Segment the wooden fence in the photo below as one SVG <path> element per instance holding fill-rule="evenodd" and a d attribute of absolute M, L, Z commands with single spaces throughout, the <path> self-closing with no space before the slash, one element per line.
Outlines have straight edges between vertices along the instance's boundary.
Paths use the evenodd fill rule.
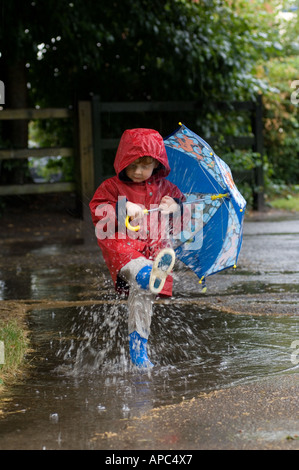
<path fill-rule="evenodd" d="M 76 173 L 80 176 L 69 182 L 36 183 L 13 185 L 0 185 L 0 196 L 32 194 L 71 192 L 76 192 L 81 202 L 83 218 L 85 221 L 89 216 L 88 203 L 93 194 L 94 189 L 93 182 L 93 155 L 92 132 L 91 105 L 90 101 L 80 101 L 76 111 L 62 108 L 30 109 L 9 109 L 0 111 L 0 120 L 26 120 L 49 119 L 63 119 L 67 118 L 72 120 L 78 136 L 72 147 L 52 147 L 34 148 L 16 149 L 12 148 L 4 149 L 0 149 L 0 160 L 7 159 L 20 159 L 50 157 L 54 157 L 58 156 L 74 158 L 76 163 Z"/>
<path fill-rule="evenodd" d="M 199 114 L 200 110 L 199 104 L 195 102 L 101 102 L 98 97 L 94 97 L 92 101 L 80 101 L 76 111 L 61 108 L 35 109 L 9 109 L 0 111 L 0 120 L 14 120 L 23 119 L 28 120 L 53 118 L 58 119 L 67 118 L 73 120 L 76 131 L 76 138 L 72 147 L 57 147 L 14 149 L 0 149 L 0 159 L 25 159 L 29 157 L 38 158 L 46 156 L 59 156 L 75 158 L 78 177 L 70 182 L 37 183 L 17 185 L 0 185 L 0 196 L 23 194 L 29 194 L 63 192 L 76 192 L 81 203 L 83 220 L 90 222 L 90 214 L 88 204 L 96 188 L 106 177 L 112 176 L 104 171 L 105 155 L 105 150 L 113 150 L 114 156 L 121 133 L 116 136 L 105 136 L 105 125 L 112 115 L 120 115 L 121 127 L 123 131 L 128 127 L 125 117 L 128 113 L 134 117 L 136 123 L 135 127 L 140 127 L 140 116 L 143 115 L 143 123 L 149 122 L 147 117 L 153 113 L 159 115 L 167 113 L 175 114 L 176 120 L 184 121 L 187 126 L 189 113 Z M 227 136 L 225 144 L 240 148 L 248 147 L 263 156 L 262 119 L 262 101 L 260 96 L 256 102 L 245 102 L 225 104 L 217 103 L 217 107 L 231 106 L 236 112 L 249 112 L 251 119 L 251 135 L 235 137 Z M 252 183 L 254 187 L 255 203 L 255 208 L 262 211 L 264 207 L 263 180 L 263 166 L 261 165 L 254 169 Z M 155 128 L 165 135 L 160 128 L 162 120 L 157 119 Z M 210 144 L 213 145 L 213 139 L 208 139 Z"/>
<path fill-rule="evenodd" d="M 188 117 L 185 121 L 185 116 L 190 116 L 190 113 L 196 116 L 200 114 L 200 105 L 196 102 L 101 102 L 99 97 L 93 97 L 92 104 L 93 134 L 95 187 L 99 185 L 101 181 L 111 175 L 104 170 L 105 153 L 107 150 L 116 149 L 120 138 L 120 133 L 117 137 L 105 136 L 104 125 L 110 120 L 112 115 L 121 114 L 122 131 L 128 128 L 125 116 L 135 114 L 135 118 L 130 122 L 135 122 L 135 127 L 142 127 L 139 122 L 148 123 L 146 117 L 153 112 L 160 116 L 167 113 L 175 114 L 176 118 L 176 126 L 178 121 L 183 121 L 188 127 Z M 239 113 L 245 112 L 249 114 L 251 123 L 251 131 L 248 135 L 234 137 L 230 136 L 226 136 L 223 145 L 237 149 L 246 148 L 250 149 L 260 154 L 262 159 L 263 149 L 262 96 L 258 96 L 257 101 L 251 101 L 227 103 L 214 103 L 216 109 L 231 109 Z M 264 189 L 263 166 L 262 164 L 255 168 L 252 172 L 243 172 L 242 179 L 248 179 L 252 185 L 254 197 L 254 205 L 257 210 L 263 210 L 264 206 Z M 156 120 L 155 128 L 164 135 L 160 128 L 161 118 Z M 208 141 L 212 146 L 215 142 L 215 138 L 209 138 Z"/>

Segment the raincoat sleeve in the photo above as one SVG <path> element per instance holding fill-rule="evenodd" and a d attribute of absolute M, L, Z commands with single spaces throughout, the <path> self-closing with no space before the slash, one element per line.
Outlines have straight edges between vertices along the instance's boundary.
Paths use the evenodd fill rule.
<path fill-rule="evenodd" d="M 120 195 L 117 186 L 111 178 L 102 183 L 96 191 L 89 205 L 91 211 L 92 221 L 96 228 L 96 235 L 98 239 L 106 238 L 110 235 L 118 231 L 118 222 L 117 215 L 121 210 L 125 211 L 125 207 L 126 197 Z"/>

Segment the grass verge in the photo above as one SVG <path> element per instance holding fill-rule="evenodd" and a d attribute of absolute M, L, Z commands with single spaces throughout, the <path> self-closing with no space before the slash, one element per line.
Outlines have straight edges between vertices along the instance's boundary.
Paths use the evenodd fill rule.
<path fill-rule="evenodd" d="M 28 352 L 29 341 L 23 325 L 16 320 L 5 321 L 0 319 L 0 391 L 3 386 L 6 386 L 20 378 L 24 371 L 25 357 L 27 350 Z"/>
<path fill-rule="evenodd" d="M 279 198 L 275 199 L 270 202 L 271 206 L 272 207 L 276 209 L 286 210 L 295 212 L 299 212 L 299 195 L 292 196 L 288 196 L 283 198 Z"/>

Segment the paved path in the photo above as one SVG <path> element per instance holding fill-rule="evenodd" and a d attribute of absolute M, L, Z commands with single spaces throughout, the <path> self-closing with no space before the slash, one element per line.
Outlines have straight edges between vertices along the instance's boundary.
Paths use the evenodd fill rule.
<path fill-rule="evenodd" d="M 299 365 L 298 373 L 267 378 L 245 386 L 238 386 L 212 392 L 182 403 L 152 410 L 149 414 L 133 421 L 121 432 L 98 436 L 98 446 L 108 449 L 294 449 L 299 450 Z M 298 315 L 298 344 L 299 342 L 299 216 L 277 214 L 259 214 L 247 219 L 244 229 L 244 241 L 236 272 L 229 270 L 221 279 L 220 288 L 218 279 L 211 277 L 208 281 L 209 291 L 203 302 L 225 312 L 270 315 Z M 191 283 L 180 279 L 181 292 L 186 292 Z M 217 296 L 212 295 L 217 289 Z"/>
<path fill-rule="evenodd" d="M 299 373 L 293 373 L 260 380 L 250 384 L 214 391 L 177 404 L 153 409 L 141 417 L 124 420 L 123 425 L 110 426 L 109 432 L 104 432 L 94 436 L 93 443 L 94 448 L 103 450 L 146 449 L 171 449 L 175 450 L 208 449 L 299 449 L 298 383 Z M 249 315 L 299 315 L 299 215 L 260 214 L 246 219 L 243 245 L 237 269 L 209 278 L 207 295 L 200 297 L 196 294 L 197 285 L 191 281 L 192 275 L 186 273 L 182 278 L 177 271 L 175 283 L 178 298 L 184 298 L 232 314 L 245 313 Z M 55 254 L 55 247 L 43 250 L 43 237 L 49 241 L 55 227 L 54 239 L 59 243 L 59 233 L 65 234 L 63 227 L 64 222 L 59 225 L 44 226 L 37 230 L 21 225 L 17 232 L 12 225 L 9 239 L 2 233 L 0 237 L 2 244 L 0 253 L 2 260 L 2 272 L 12 273 L 11 284 L 7 283 L 5 289 L 11 288 L 10 298 L 2 303 L 3 314 L 7 315 L 12 308 L 12 303 L 25 311 L 31 308 L 30 302 L 51 302 L 55 305 L 56 293 L 54 289 L 50 298 L 46 278 L 45 285 L 40 285 L 40 296 L 45 288 L 46 301 L 42 299 L 26 297 L 32 286 L 19 283 L 18 292 L 13 291 L 19 279 L 26 274 L 32 263 L 39 267 L 46 263 L 53 273 L 59 264 L 70 265 L 75 261 L 80 275 L 80 281 L 85 284 L 91 303 L 93 291 L 98 294 L 97 286 L 93 285 L 94 277 L 85 266 L 95 266 L 98 261 L 98 250 L 95 246 L 90 250 L 76 245 L 66 260 Z M 32 245 L 38 240 L 40 246 L 25 256 L 21 243 L 25 236 Z M 72 228 L 74 235 L 78 235 L 80 228 L 73 219 Z M 17 299 L 26 299 L 21 302 Z"/>

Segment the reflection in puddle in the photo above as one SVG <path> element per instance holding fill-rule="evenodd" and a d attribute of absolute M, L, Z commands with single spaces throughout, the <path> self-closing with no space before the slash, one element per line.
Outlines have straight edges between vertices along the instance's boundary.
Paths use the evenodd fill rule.
<path fill-rule="evenodd" d="M 296 369 L 295 365 L 291 362 L 291 343 L 299 337 L 297 317 L 254 317 L 246 315 L 231 315 L 210 311 L 203 311 L 198 306 L 186 303 L 183 307 L 174 304 L 164 305 L 156 305 L 149 342 L 149 354 L 156 367 L 149 373 L 142 373 L 141 377 L 146 377 L 150 387 L 154 387 L 155 393 L 147 398 L 153 403 L 166 404 L 170 401 L 190 398 L 201 392 Z M 38 367 L 43 368 L 46 360 L 46 369 L 52 373 L 69 378 L 96 377 L 103 385 L 102 393 L 104 398 L 109 387 L 130 387 L 130 380 L 141 375 L 130 363 L 128 351 L 127 326 L 127 316 L 125 304 L 117 305 L 105 304 L 99 306 L 38 311 L 33 311 L 30 317 L 32 331 L 38 350 L 43 352 L 43 361 Z"/>
<path fill-rule="evenodd" d="M 106 304 L 89 307 L 63 308 L 31 311 L 29 318 L 33 346 L 36 352 L 31 353 L 32 372 L 28 380 L 14 388 L 12 399 L 8 407 L 10 413 L 0 421 L 0 448 L 12 449 L 17 447 L 21 449 L 93 449 L 95 434 L 121 431 L 128 420 L 145 414 L 155 407 L 176 403 L 196 397 L 202 392 L 256 380 L 260 377 L 298 371 L 298 366 L 291 362 L 291 343 L 299 337 L 297 317 L 257 317 L 242 315 L 229 315 L 201 309 L 198 305 L 186 302 L 183 306 L 175 302 L 165 305 L 156 303 L 150 339 L 150 356 L 156 367 L 149 372 L 139 372 L 129 362 L 127 330 L 127 313 L 125 304 Z"/>
<path fill-rule="evenodd" d="M 270 283 L 264 282 L 259 282 L 255 280 L 251 281 L 243 282 L 239 284 L 235 284 L 227 293 L 227 295 L 247 294 L 278 293 L 299 293 L 298 283 L 292 283 L 288 282 L 280 283 L 268 282 Z"/>
<path fill-rule="evenodd" d="M 18 266 L 7 269 L 0 270 L 0 301 L 5 300 L 17 300 L 21 299 L 36 300 L 46 299 L 50 301 L 59 299 L 72 301 L 80 299 L 88 287 L 90 296 L 90 288 L 93 284 L 95 279 L 99 280 L 102 288 L 107 290 L 105 283 L 101 277 L 95 275 L 93 271 L 86 266 L 68 265 L 58 267 L 48 262 L 46 266 L 34 266 L 29 268 L 22 266 Z"/>
<path fill-rule="evenodd" d="M 28 317 L 34 350 L 29 357 L 32 367 L 28 379 L 9 390 L 1 399 L 6 409 L 0 420 L 0 449 L 87 449 L 98 448 L 94 437 L 104 434 L 108 436 L 130 426 L 130 420 L 159 406 L 179 403 L 209 391 L 257 380 L 264 377 L 298 372 L 298 355 L 294 358 L 293 343 L 299 340 L 298 316 L 273 316 L 231 315 L 203 309 L 197 291 L 187 277 L 178 279 L 176 294 L 180 299 L 173 299 L 167 304 L 155 304 L 148 354 L 156 366 L 148 373 L 136 371 L 129 362 L 127 328 L 127 311 L 124 303 L 114 304 L 115 293 L 112 284 L 107 278 L 104 265 L 100 264 L 98 250 L 70 244 L 45 244 L 41 241 L 39 247 L 34 240 L 30 243 L 8 243 L 1 246 L 0 300 L 45 301 L 54 308 L 32 310 Z M 228 272 L 218 276 L 217 288 L 211 290 L 212 302 L 230 295 L 240 303 L 249 294 L 261 302 L 266 292 L 269 305 L 277 299 L 283 306 L 285 301 L 297 303 L 298 281 L 298 220 L 278 223 L 250 223 L 245 224 L 244 243 L 239 267 L 236 273 Z M 67 301 L 83 303 L 86 298 L 104 302 L 98 306 L 57 308 L 57 302 Z M 269 439 L 276 438 L 269 428 Z"/>

